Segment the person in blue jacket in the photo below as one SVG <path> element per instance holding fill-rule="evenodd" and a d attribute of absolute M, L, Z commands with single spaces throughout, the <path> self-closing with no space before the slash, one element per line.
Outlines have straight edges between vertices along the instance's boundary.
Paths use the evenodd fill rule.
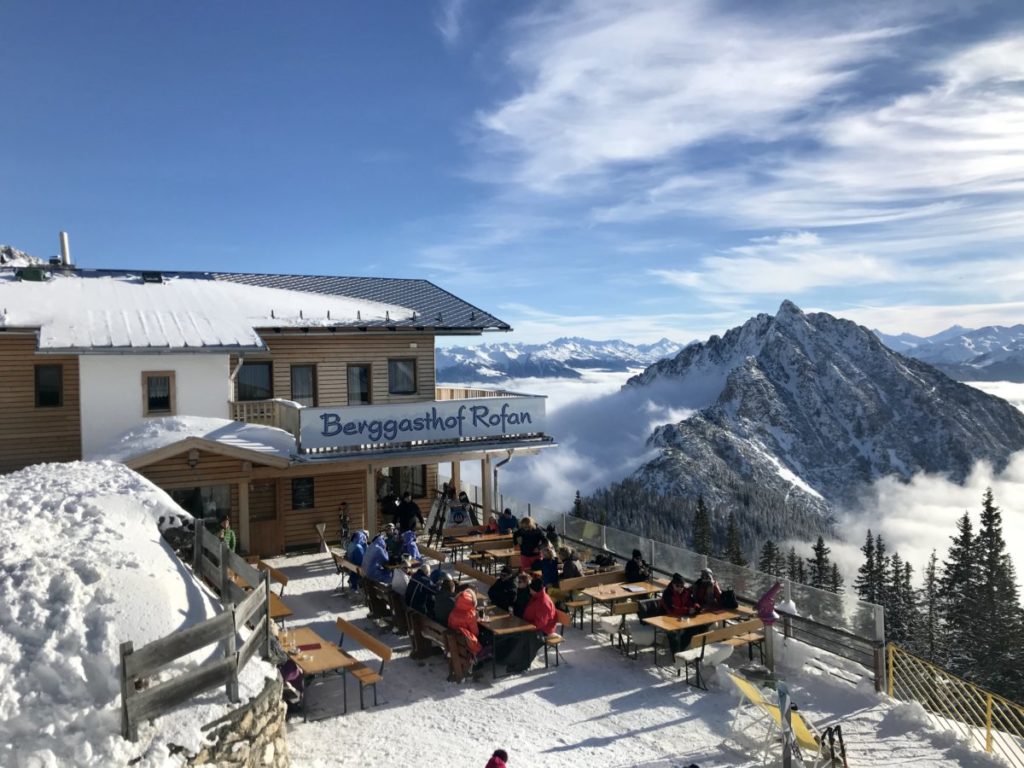
<path fill-rule="evenodd" d="M 346 559 L 355 565 L 362 566 L 368 542 L 368 531 L 360 530 L 352 534 L 350 541 L 346 550 Z M 359 585 L 359 575 L 356 573 L 350 573 L 348 580 L 350 589 L 358 589 Z"/>
<path fill-rule="evenodd" d="M 367 577 L 382 583 L 390 583 L 392 574 L 385 566 L 389 560 L 384 535 L 379 533 L 372 541 L 366 551 L 362 565 L 364 571 Z"/>
<path fill-rule="evenodd" d="M 422 556 L 418 548 L 415 530 L 407 530 L 402 535 L 401 556 L 407 556 L 416 561 L 422 561 Z"/>
<path fill-rule="evenodd" d="M 516 531 L 518 527 L 518 520 L 513 514 L 511 508 L 505 508 L 497 521 L 499 534 L 507 534 Z"/>

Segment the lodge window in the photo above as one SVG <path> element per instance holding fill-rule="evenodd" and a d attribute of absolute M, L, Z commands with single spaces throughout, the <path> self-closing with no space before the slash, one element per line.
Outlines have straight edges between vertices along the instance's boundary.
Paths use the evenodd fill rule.
<path fill-rule="evenodd" d="M 63 405 L 62 365 L 36 365 L 35 370 L 35 407 L 59 407 Z"/>
<path fill-rule="evenodd" d="M 416 378 L 416 359 L 388 359 L 389 379 L 389 394 L 413 394 L 417 393 Z"/>
<path fill-rule="evenodd" d="M 361 364 L 347 366 L 347 381 L 348 405 L 370 404 L 371 400 L 370 377 L 370 366 Z"/>
<path fill-rule="evenodd" d="M 290 370 L 291 388 L 291 399 L 303 406 L 313 407 L 317 406 L 316 366 L 312 364 L 304 364 L 300 365 L 292 365 Z"/>
<path fill-rule="evenodd" d="M 310 509 L 315 506 L 314 487 L 314 478 L 310 477 L 306 478 L 295 478 L 291 480 L 292 509 Z"/>
<path fill-rule="evenodd" d="M 422 498 L 426 496 L 426 465 L 413 465 L 409 466 L 395 467 L 390 468 L 390 476 L 395 494 L 400 498 L 407 491 L 415 498 Z"/>
<path fill-rule="evenodd" d="M 244 401 L 265 400 L 273 397 L 272 378 L 271 379 L 272 370 L 270 362 L 246 362 L 241 367 L 238 374 L 238 401 Z"/>
<path fill-rule="evenodd" d="M 142 372 L 143 416 L 160 415 L 172 415 L 175 411 L 175 375 L 173 371 L 162 371 L 158 372 Z"/>

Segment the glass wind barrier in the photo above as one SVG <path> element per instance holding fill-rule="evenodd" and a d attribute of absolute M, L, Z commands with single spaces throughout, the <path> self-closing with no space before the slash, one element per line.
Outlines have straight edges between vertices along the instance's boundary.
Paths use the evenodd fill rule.
<path fill-rule="evenodd" d="M 733 589 L 738 597 L 754 602 L 778 581 L 783 583 L 783 590 L 776 599 L 777 607 L 791 599 L 798 616 L 870 641 L 881 640 L 876 631 L 876 612 L 881 610 L 878 606 L 857 599 L 850 589 L 838 595 L 715 558 L 704 556 L 686 549 L 650 539 L 500 494 L 496 504 L 496 509 L 511 508 L 518 519 L 530 515 L 542 528 L 552 523 L 562 535 L 579 543 L 577 549 L 604 550 L 611 552 L 624 562 L 638 548 L 648 563 L 664 577 L 678 572 L 689 582 L 697 578 L 702 568 L 709 567 L 723 589 Z M 463 483 L 463 488 L 474 502 L 482 499 L 480 488 Z"/>

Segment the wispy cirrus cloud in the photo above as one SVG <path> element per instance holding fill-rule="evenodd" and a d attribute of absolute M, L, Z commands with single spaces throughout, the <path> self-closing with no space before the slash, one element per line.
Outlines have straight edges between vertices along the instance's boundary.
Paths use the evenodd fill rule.
<path fill-rule="evenodd" d="M 453 46 L 458 42 L 462 32 L 462 17 L 466 4 L 466 0 L 442 0 L 436 13 L 435 24 L 446 45 Z"/>

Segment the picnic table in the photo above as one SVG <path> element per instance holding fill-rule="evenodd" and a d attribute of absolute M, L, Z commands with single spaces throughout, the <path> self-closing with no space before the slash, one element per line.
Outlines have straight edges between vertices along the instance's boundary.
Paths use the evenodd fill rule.
<path fill-rule="evenodd" d="M 497 679 L 497 660 L 502 650 L 523 635 L 528 634 L 535 637 L 539 634 L 537 628 L 531 623 L 512 614 L 498 612 L 478 618 L 478 625 L 490 631 L 494 637 L 494 644 L 492 654 L 492 677 Z M 537 648 L 541 647 L 538 641 Z"/>
<path fill-rule="evenodd" d="M 344 672 L 357 664 L 356 660 L 339 649 L 336 645 L 325 640 L 309 627 L 301 627 L 282 633 L 281 639 L 283 643 L 290 639 L 294 642 L 294 646 L 284 648 L 289 657 L 301 670 L 303 677 L 302 707 L 305 720 L 307 713 L 307 695 L 310 682 L 333 672 L 341 673 L 343 677 L 343 702 L 344 710 L 347 714 L 347 689 L 344 682 Z"/>
<path fill-rule="evenodd" d="M 648 581 L 630 583 L 624 582 L 594 586 L 585 589 L 580 593 L 591 599 L 591 633 L 595 628 L 595 607 L 596 603 L 609 604 L 624 600 L 642 599 L 654 594 L 660 593 L 665 589 L 664 585 Z"/>
<path fill-rule="evenodd" d="M 514 557 L 520 554 L 518 548 L 512 547 L 497 549 L 488 549 L 484 550 L 484 554 L 489 558 L 496 563 L 503 561 L 505 565 L 509 565 L 509 561 Z"/>
<path fill-rule="evenodd" d="M 469 534 L 454 537 L 449 544 L 452 554 L 452 560 L 458 559 L 459 552 L 462 548 L 467 547 L 474 549 L 481 549 L 492 545 L 507 544 L 512 542 L 512 534 L 490 533 L 481 533 L 479 534 Z"/>
<path fill-rule="evenodd" d="M 658 630 L 668 633 L 681 631 L 694 628 L 709 627 L 716 623 L 739 618 L 745 615 L 748 611 L 722 609 L 714 611 L 703 611 L 693 616 L 685 617 L 677 617 L 666 615 L 647 617 L 641 620 L 654 628 L 656 639 Z M 657 653 L 655 655 L 655 665 L 659 666 Z"/>

